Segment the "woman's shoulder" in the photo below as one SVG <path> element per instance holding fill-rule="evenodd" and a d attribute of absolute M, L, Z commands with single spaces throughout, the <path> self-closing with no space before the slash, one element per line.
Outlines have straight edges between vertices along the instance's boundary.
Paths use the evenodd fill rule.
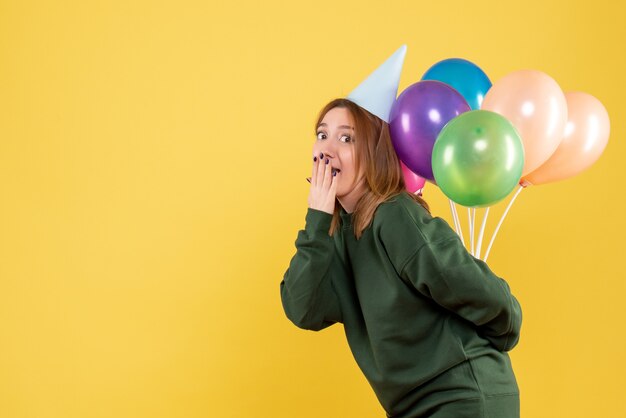
<path fill-rule="evenodd" d="M 408 192 L 403 192 L 390 198 L 378 205 L 375 213 L 374 220 L 380 222 L 384 222 L 388 220 L 402 221 L 407 222 L 412 221 L 417 223 L 426 222 L 431 217 L 428 211 L 418 202 L 409 195 Z"/>
<path fill-rule="evenodd" d="M 397 239 L 401 237 L 412 236 L 420 237 L 423 242 L 428 242 L 451 237 L 455 234 L 446 221 L 439 217 L 434 217 L 417 201 L 408 195 L 407 191 L 392 197 L 379 205 L 375 214 L 373 224 L 374 229 L 378 231 L 378 235 L 387 239 L 393 237 Z"/>

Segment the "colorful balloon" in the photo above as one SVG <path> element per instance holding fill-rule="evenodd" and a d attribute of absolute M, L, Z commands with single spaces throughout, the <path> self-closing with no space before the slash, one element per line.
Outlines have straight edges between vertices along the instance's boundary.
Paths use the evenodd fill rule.
<path fill-rule="evenodd" d="M 597 161 L 607 145 L 610 131 L 610 123 L 608 114 L 606 109 L 598 99 L 591 95 L 583 92 L 569 92 L 565 94 L 568 111 L 568 120 L 565 127 L 563 139 L 557 149 L 551 157 L 537 169 L 522 178 L 522 185 L 537 185 L 557 181 L 571 177 L 587 169 Z"/>
<path fill-rule="evenodd" d="M 430 67 L 422 77 L 422 80 L 435 80 L 443 82 L 449 85 L 459 92 L 466 100 L 472 110 L 480 109 L 484 98 L 487 92 L 491 88 L 492 83 L 482 69 L 475 64 L 467 60 L 459 58 L 449 58 L 441 61 Z"/>
<path fill-rule="evenodd" d="M 425 183 L 425 179 L 413 172 L 401 161 L 400 162 L 401 166 L 404 180 L 406 188 L 410 193 L 414 193 L 423 188 Z"/>
<path fill-rule="evenodd" d="M 434 145 L 432 156 L 433 171 L 437 184 L 444 194 L 453 201 L 468 207 L 482 207 L 489 206 L 505 198 L 518 185 L 524 164 L 524 150 L 521 139 L 513 125 L 504 117 L 494 112 L 483 110 L 473 110 L 454 118 L 443 128 Z"/>
<path fill-rule="evenodd" d="M 413 172 L 430 181 L 434 181 L 432 170 L 432 149 L 438 134 L 447 122 L 459 115 L 471 109 L 461 94 L 446 84 L 438 81 L 427 80 L 415 83 L 406 88 L 398 97 L 391 108 L 389 125 L 392 142 L 401 161 Z"/>
<path fill-rule="evenodd" d="M 525 162 L 522 174 L 524 176 L 532 172 L 545 162 L 556 150 L 563 137 L 563 132 L 567 119 L 567 106 L 564 94 L 555 80 L 543 72 L 532 70 L 521 70 L 509 74 L 495 83 L 487 93 L 483 102 L 481 109 L 495 112 L 501 114 L 511 122 L 518 132 L 522 140 L 525 152 Z"/>

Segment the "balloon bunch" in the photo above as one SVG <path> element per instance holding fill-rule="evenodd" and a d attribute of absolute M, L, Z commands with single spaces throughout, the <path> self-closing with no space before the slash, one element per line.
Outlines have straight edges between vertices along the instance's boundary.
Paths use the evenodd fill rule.
<path fill-rule="evenodd" d="M 504 218 L 520 191 L 530 185 L 538 185 L 565 179 L 580 173 L 597 161 L 607 145 L 610 128 L 608 113 L 600 101 L 589 94 L 581 92 L 563 93 L 557 82 L 545 73 L 535 70 L 521 70 L 510 73 L 492 85 L 484 71 L 470 61 L 453 57 L 436 63 L 423 75 L 421 80 L 407 87 L 398 97 L 392 106 L 389 125 L 392 142 L 400 160 L 408 190 L 414 192 L 428 181 L 438 186 L 449 199 L 456 230 L 463 242 L 463 237 L 454 202 L 468 208 L 472 254 L 479 258 L 489 207 L 505 198 L 515 187 L 519 187 L 506 209 L 496 228 L 484 257 L 485 261 Z M 474 225 L 476 208 L 486 208 L 476 249 L 474 245 Z"/>

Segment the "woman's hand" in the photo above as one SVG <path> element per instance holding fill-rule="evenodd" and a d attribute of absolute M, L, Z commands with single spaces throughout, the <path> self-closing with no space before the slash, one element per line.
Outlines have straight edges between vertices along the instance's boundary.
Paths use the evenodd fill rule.
<path fill-rule="evenodd" d="M 336 192 L 336 180 L 332 173 L 331 165 L 328 160 L 324 158 L 323 153 L 318 156 L 314 156 L 312 175 L 310 182 L 311 186 L 308 201 L 309 208 L 315 209 L 333 214 L 335 206 Z"/>

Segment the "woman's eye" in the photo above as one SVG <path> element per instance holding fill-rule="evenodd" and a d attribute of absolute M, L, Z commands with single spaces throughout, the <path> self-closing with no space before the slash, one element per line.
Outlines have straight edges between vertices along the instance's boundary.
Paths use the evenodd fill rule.
<path fill-rule="evenodd" d="M 318 132 L 317 135 L 317 139 L 324 139 L 321 137 L 325 137 L 325 134 L 322 132 Z"/>
<path fill-rule="evenodd" d="M 342 135 L 340 139 L 343 142 L 349 142 L 351 141 L 351 137 L 347 135 Z M 343 138 L 348 138 L 345 140 L 343 140 Z"/>

